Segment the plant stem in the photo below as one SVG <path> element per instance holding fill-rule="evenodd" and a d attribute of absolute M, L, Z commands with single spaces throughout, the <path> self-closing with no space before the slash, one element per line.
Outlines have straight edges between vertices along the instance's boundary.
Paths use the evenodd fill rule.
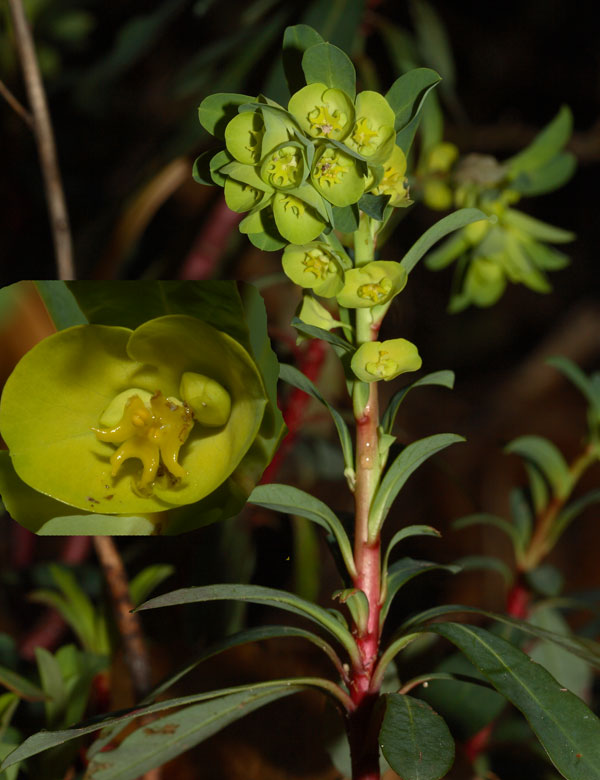
<path fill-rule="evenodd" d="M 380 779 L 377 711 L 378 691 L 372 689 L 371 683 L 378 655 L 380 637 L 379 618 L 381 607 L 381 561 L 380 538 L 369 539 L 369 511 L 380 477 L 379 452 L 379 412 L 377 382 L 369 383 L 366 401 L 357 404 L 357 399 L 366 389 L 358 387 L 355 397 L 356 444 L 355 523 L 354 555 L 357 572 L 354 582 L 355 587 L 363 591 L 369 604 L 369 614 L 366 629 L 353 628 L 360 654 L 360 663 L 351 669 L 350 694 L 356 708 L 348 717 L 348 736 L 351 749 L 353 780 L 376 780 Z M 361 213 L 359 228 L 355 234 L 355 265 L 360 266 L 373 260 L 375 244 L 370 217 Z M 358 345 L 375 339 L 370 311 L 359 308 L 356 312 L 356 334 Z"/>
<path fill-rule="evenodd" d="M 22 0 L 8 0 L 15 36 L 33 121 L 33 126 L 44 182 L 52 232 L 60 279 L 67 280 L 74 278 L 72 247 L 68 215 L 57 157 L 55 142 L 46 97 L 29 24 L 27 20 Z"/>

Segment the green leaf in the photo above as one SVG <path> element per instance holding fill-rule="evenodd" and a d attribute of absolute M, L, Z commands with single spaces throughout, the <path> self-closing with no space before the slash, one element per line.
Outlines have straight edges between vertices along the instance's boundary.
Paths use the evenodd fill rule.
<path fill-rule="evenodd" d="M 573 241 L 576 234 L 543 222 L 515 209 L 507 208 L 504 212 L 502 218 L 503 223 L 510 225 L 538 240 L 553 243 L 564 243 Z"/>
<path fill-rule="evenodd" d="M 288 485 L 278 484 L 264 484 L 256 487 L 250 495 L 248 501 L 253 504 L 284 513 L 304 517 L 318 524 L 335 537 L 349 573 L 353 578 L 357 575 L 353 557 L 352 550 L 348 536 L 340 520 L 326 504 L 309 494 L 297 488 Z"/>
<path fill-rule="evenodd" d="M 494 556 L 482 555 L 471 555 L 459 558 L 455 562 L 459 569 L 465 571 L 476 571 L 481 570 L 498 572 L 502 576 L 507 586 L 510 586 L 514 579 L 514 573 L 504 561 Z"/>
<path fill-rule="evenodd" d="M 384 558 L 382 568 L 382 582 L 386 580 L 388 569 L 390 555 L 392 551 L 399 543 L 405 539 L 413 536 L 422 535 L 441 537 L 441 533 L 436 529 L 430 526 L 424 525 L 412 525 L 401 529 L 394 534 L 387 547 Z"/>
<path fill-rule="evenodd" d="M 542 640 L 528 651 L 529 656 L 551 673 L 562 686 L 567 688 L 581 698 L 585 700 L 593 682 L 593 675 L 590 666 L 583 660 L 577 657 L 550 641 Z M 549 606 L 542 606 L 535 609 L 529 617 L 530 622 L 547 630 L 556 633 L 560 633 L 568 636 L 571 632 L 568 623 L 557 610 Z"/>
<path fill-rule="evenodd" d="M 572 478 L 566 461 L 556 446 L 551 442 L 543 437 L 530 435 L 519 437 L 508 444 L 505 448 L 505 453 L 516 454 L 530 462 L 543 474 L 559 498 L 566 498 L 572 486 Z"/>
<path fill-rule="evenodd" d="M 284 32 L 282 48 L 282 61 L 286 80 L 291 94 L 304 87 L 304 77 L 302 69 L 302 56 L 307 49 L 316 44 L 323 42 L 321 35 L 314 29 L 305 23 L 292 26 L 288 26 Z"/>
<path fill-rule="evenodd" d="M 441 78 L 439 74 L 428 68 L 416 68 L 400 76 L 392 85 L 384 97 L 394 111 L 396 118 L 394 130 L 398 131 L 407 126 L 413 118 L 417 116 L 425 97 L 431 88 L 440 82 Z"/>
<path fill-rule="evenodd" d="M 515 548 L 522 548 L 522 542 L 515 528 L 512 524 L 503 518 L 487 513 L 474 513 L 453 521 L 452 526 L 455 530 L 471 527 L 477 525 L 485 525 L 497 528 L 505 533 L 511 540 Z"/>
<path fill-rule="evenodd" d="M 42 701 L 47 697 L 42 689 L 25 678 L 8 668 L 0 666 L 0 685 L 15 693 L 22 699 L 29 701 Z"/>
<path fill-rule="evenodd" d="M 525 634 L 552 641 L 577 656 L 583 659 L 595 668 L 600 668 L 600 643 L 584 638 L 573 636 L 566 636 L 547 631 L 524 621 L 503 614 L 464 605 L 441 605 L 421 612 L 404 622 L 399 631 L 399 635 L 405 635 L 417 630 L 424 630 L 424 624 L 431 620 L 452 614 L 464 613 L 469 614 L 483 615 L 493 620 L 511 627 Z"/>
<path fill-rule="evenodd" d="M 354 466 L 353 457 L 353 450 L 352 439 L 347 425 L 340 413 L 334 407 L 329 404 L 312 381 L 296 368 L 288 364 L 280 364 L 279 369 L 279 376 L 281 380 L 303 391 L 324 405 L 325 405 L 332 417 L 338 433 L 342 449 L 346 469 L 352 470 Z"/>
<path fill-rule="evenodd" d="M 333 223 L 334 228 L 342 233 L 352 233 L 357 230 L 359 222 L 359 213 L 357 205 L 348 205 L 350 206 L 340 207 L 336 206 L 332 207 Z"/>
<path fill-rule="evenodd" d="M 557 597 L 563 589 L 564 585 L 564 577 L 560 570 L 550 564 L 544 563 L 525 573 L 527 583 L 534 592 L 543 596 L 550 597 Z"/>
<path fill-rule="evenodd" d="M 461 209 L 441 219 L 428 229 L 415 243 L 403 258 L 401 264 L 405 269 L 409 273 L 434 244 L 446 235 L 467 225 L 488 218 L 483 212 L 478 209 L 472 208 Z"/>
<path fill-rule="evenodd" d="M 389 569 L 385 585 L 385 589 L 386 597 L 380 615 L 380 625 L 382 625 L 386 618 L 393 600 L 397 593 L 404 585 L 415 577 L 425 572 L 437 570 L 447 571 L 454 574 L 459 572 L 461 567 L 456 565 L 443 565 L 406 557 L 394 563 Z"/>
<path fill-rule="evenodd" d="M 445 722 L 427 703 L 406 695 L 392 693 L 384 696 L 385 704 L 385 711 L 379 737 L 381 749 L 391 768 L 405 780 L 438 780 L 446 775 L 454 762 L 454 742 Z"/>
<path fill-rule="evenodd" d="M 113 750 L 98 755 L 89 765 L 86 776 L 89 780 L 136 780 L 153 768 L 161 765 L 190 749 L 234 721 L 267 704 L 297 691 L 299 687 L 281 685 L 273 689 L 249 691 L 224 696 L 187 707 L 153 721 L 130 734 Z"/>
<path fill-rule="evenodd" d="M 386 410 L 382 417 L 381 426 L 385 433 L 391 434 L 393 429 L 395 418 L 402 402 L 408 393 L 415 387 L 431 385 L 445 387 L 453 390 L 455 377 L 454 372 L 447 370 L 441 370 L 425 375 L 414 382 L 395 393 L 390 400 Z"/>
<path fill-rule="evenodd" d="M 556 768 L 569 780 L 597 780 L 600 776 L 600 721 L 579 698 L 564 688 L 544 669 L 533 661 L 524 653 L 503 639 L 479 627 L 454 623 L 439 623 L 428 626 L 427 630 L 439 634 L 454 643 L 494 686 L 503 695 L 523 713 Z"/>
<path fill-rule="evenodd" d="M 224 140 L 225 134 L 225 128 L 229 121 L 237 116 L 239 106 L 253 102 L 255 98 L 247 95 L 231 93 L 216 93 L 209 96 L 203 100 L 198 109 L 198 113 L 199 121 L 206 130 L 213 135 Z"/>
<path fill-rule="evenodd" d="M 600 503 L 600 488 L 590 492 L 570 503 L 559 513 L 549 533 L 549 541 L 554 544 L 573 520 L 589 506 Z"/>
<path fill-rule="evenodd" d="M 193 180 L 197 183 L 212 187 L 215 183 L 212 177 L 212 171 L 210 166 L 210 162 L 216 153 L 212 149 L 202 152 L 195 160 L 192 169 L 192 174 Z M 226 162 L 230 162 L 229 155 Z"/>
<path fill-rule="evenodd" d="M 87 320 L 74 297 L 67 287 L 65 281 L 48 280 L 46 281 L 35 281 L 34 283 L 54 324 L 58 330 L 77 325 L 87 324 Z"/>
<path fill-rule="evenodd" d="M 142 602 L 161 583 L 175 572 L 175 566 L 167 564 L 154 564 L 146 567 L 135 576 L 129 583 L 129 590 L 132 603 L 135 606 Z"/>
<path fill-rule="evenodd" d="M 551 192 L 563 186 L 574 174 L 577 164 L 575 156 L 569 152 L 562 152 L 541 168 L 526 173 L 522 173 L 511 183 L 511 188 L 518 191 L 521 195 L 531 197 Z"/>
<path fill-rule="evenodd" d="M 321 328 L 307 324 L 295 316 L 291 322 L 292 326 L 301 333 L 314 338 L 318 338 L 345 352 L 352 352 L 354 349 L 350 343 L 344 339 Z"/>
<path fill-rule="evenodd" d="M 353 64 L 345 52 L 332 44 L 323 42 L 313 45 L 306 50 L 302 58 L 302 66 L 306 79 L 307 84 L 318 83 L 326 84 L 328 87 L 341 90 L 354 100 L 356 96 L 356 76 Z"/>
<path fill-rule="evenodd" d="M 264 696 L 284 690 L 291 693 L 310 687 L 324 688 L 327 681 L 316 678 L 299 677 L 292 680 L 278 680 L 239 686 L 162 701 L 146 707 L 137 706 L 120 713 L 97 717 L 71 728 L 57 731 L 41 731 L 26 739 L 0 766 L 1 771 L 14 764 L 47 750 L 101 729 L 125 725 L 136 718 L 174 708 L 205 701 L 217 700 L 223 697 L 238 696 L 241 701 L 250 700 L 261 700 L 266 703 Z"/>
<path fill-rule="evenodd" d="M 543 129 L 525 149 L 505 162 L 510 175 L 512 179 L 522 172 L 529 173 L 541 168 L 551 161 L 562 149 L 571 135 L 573 122 L 572 114 L 568 106 L 562 106 L 555 118 Z"/>
<path fill-rule="evenodd" d="M 58 726 L 61 721 L 67 702 L 67 692 L 60 667 L 55 657 L 47 650 L 41 646 L 35 648 L 35 656 L 42 686 L 46 697 L 45 704 L 46 722 L 50 728 Z"/>
<path fill-rule="evenodd" d="M 525 549 L 529 543 L 532 534 L 533 522 L 532 511 L 524 490 L 514 488 L 510 493 L 509 498 L 511 514 L 516 532 L 520 541 L 521 548 Z"/>
<path fill-rule="evenodd" d="M 394 500 L 409 477 L 425 460 L 454 443 L 464 441 L 464 438 L 455 434 L 437 434 L 422 439 L 407 446 L 396 458 L 385 474 L 379 486 L 372 502 L 369 514 L 369 536 L 372 540 L 376 538 Z"/>
<path fill-rule="evenodd" d="M 244 601 L 276 607 L 304 617 L 320 625 L 337 639 L 347 651 L 352 659 L 358 659 L 358 653 L 354 638 L 328 611 L 312 603 L 299 598 L 293 594 L 284 591 L 258 586 L 235 584 L 217 584 L 208 586 L 183 588 L 154 598 L 138 607 L 137 611 L 176 605 L 212 601 L 229 600 Z"/>
<path fill-rule="evenodd" d="M 449 265 L 455 260 L 469 250 L 471 246 L 463 231 L 452 236 L 445 241 L 425 258 L 425 264 L 428 269 L 434 271 L 441 270 Z"/>
<path fill-rule="evenodd" d="M 376 221 L 382 222 L 384 218 L 384 213 L 389 201 L 390 196 L 386 195 L 375 195 L 367 193 L 362 196 L 358 202 L 359 209 Z"/>
<path fill-rule="evenodd" d="M 572 361 L 562 356 L 555 356 L 547 359 L 546 363 L 559 371 L 576 386 L 592 406 L 600 406 L 600 386 L 595 385 L 579 366 Z"/>

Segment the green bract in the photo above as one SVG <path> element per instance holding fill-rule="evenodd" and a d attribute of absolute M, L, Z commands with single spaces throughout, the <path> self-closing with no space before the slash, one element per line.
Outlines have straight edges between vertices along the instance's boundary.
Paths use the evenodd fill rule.
<path fill-rule="evenodd" d="M 349 137 L 344 141 L 347 146 L 367 158 L 369 163 L 382 163 L 389 157 L 395 144 L 396 134 L 394 128 L 395 116 L 394 112 L 382 95 L 373 91 L 365 91 L 358 94 L 355 103 L 355 123 Z"/>
<path fill-rule="evenodd" d="M 407 165 L 406 156 L 400 147 L 395 145 L 392 150 L 390 155 L 387 160 L 383 163 L 384 171 L 383 177 L 378 184 L 372 191 L 375 195 L 386 195 L 390 196 L 389 206 L 401 207 L 410 205 L 412 201 L 409 200 L 408 182 L 405 176 Z"/>
<path fill-rule="evenodd" d="M 340 305 L 349 308 L 365 308 L 387 303 L 406 286 L 408 275 L 404 268 L 398 263 L 391 261 L 372 261 L 363 266 L 349 270 L 345 274 L 343 287 L 336 295 L 337 300 Z"/>
<path fill-rule="evenodd" d="M 251 165 L 257 164 L 261 158 L 262 141 L 265 131 L 263 117 L 258 111 L 240 113 L 228 123 L 225 129 L 225 139 L 227 149 L 234 158 L 240 162 Z"/>
<path fill-rule="evenodd" d="M 311 180 L 316 190 L 332 204 L 339 207 L 347 206 L 357 202 L 360 198 L 364 191 L 365 183 L 364 177 L 358 167 L 358 162 L 355 158 L 335 147 L 324 147 L 315 159 L 311 172 Z"/>
<path fill-rule="evenodd" d="M 400 338 L 381 342 L 368 342 L 361 345 L 352 357 L 351 364 L 352 371 L 362 382 L 389 381 L 403 373 L 417 370 L 423 365 L 416 346 L 407 340 Z"/>
<path fill-rule="evenodd" d="M 134 330 L 118 326 L 84 325 L 67 328 L 41 341 L 20 360 L 4 387 L 0 407 L 0 431 L 7 445 L 16 475 L 24 484 L 16 493 L 37 492 L 63 503 L 61 512 L 68 515 L 79 510 L 106 515 L 149 515 L 200 501 L 216 491 L 235 471 L 257 437 L 268 401 L 262 378 L 251 356 L 235 339 L 192 316 L 170 315 L 148 320 Z M 2 478 L 2 497 L 10 513 L 19 520 L 19 498 L 6 485 L 16 480 Z"/>
<path fill-rule="evenodd" d="M 297 92 L 290 98 L 288 109 L 303 130 L 310 136 L 314 138 L 333 139 L 339 141 L 345 138 L 351 130 L 354 120 L 354 111 L 351 99 L 341 90 L 328 88 L 324 83 L 314 83 L 308 85 Z"/>
<path fill-rule="evenodd" d="M 318 295 L 325 297 L 334 297 L 343 286 L 343 270 L 340 260 L 326 244 L 317 242 L 300 245 L 288 245 L 284 251 L 282 259 L 283 270 L 292 281 L 304 288 L 312 289 Z"/>

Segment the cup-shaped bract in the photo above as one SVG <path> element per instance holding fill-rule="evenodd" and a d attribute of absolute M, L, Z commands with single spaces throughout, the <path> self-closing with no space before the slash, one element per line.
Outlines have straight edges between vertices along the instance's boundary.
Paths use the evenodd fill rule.
<path fill-rule="evenodd" d="M 406 271 L 399 263 L 392 261 L 373 261 L 345 272 L 344 286 L 336 295 L 339 305 L 349 308 L 366 308 L 386 304 L 405 287 L 408 277 Z"/>
<path fill-rule="evenodd" d="M 350 97 L 341 90 L 328 87 L 321 83 L 312 83 L 296 92 L 290 99 L 288 106 L 288 110 L 297 121 L 303 131 L 312 138 L 332 139 L 338 141 L 343 140 L 351 130 L 354 120 L 354 109 Z"/>
<path fill-rule="evenodd" d="M 261 164 L 260 175 L 263 181 L 272 188 L 278 190 L 286 190 L 299 187 L 304 179 L 304 157 L 299 144 L 287 144 L 283 143 L 266 154 Z"/>
<path fill-rule="evenodd" d="M 362 344 L 354 354 L 351 361 L 351 368 L 357 378 L 364 382 L 389 381 L 404 373 L 420 369 L 422 362 L 416 346 L 408 340 L 400 338 L 381 342 L 375 341 Z"/>
<path fill-rule="evenodd" d="M 274 218 L 277 229 L 283 238 L 294 244 L 302 244 L 310 242 L 317 238 L 325 227 L 326 223 L 316 210 L 304 200 L 293 194 L 285 192 L 276 192 L 273 198 L 272 205 Z"/>
<path fill-rule="evenodd" d="M 198 502 L 213 493 L 229 478 L 254 443 L 268 402 L 263 381 L 252 357 L 238 341 L 191 315 L 169 315 L 146 321 L 134 330 L 109 325 L 84 325 L 66 328 L 40 342 L 23 356 L 6 382 L 0 405 L 0 432 L 8 447 L 15 473 L 30 488 L 78 510 L 106 515 L 147 515 Z"/>
<path fill-rule="evenodd" d="M 283 252 L 282 262 L 284 273 L 296 284 L 306 289 L 312 289 L 318 295 L 326 298 L 335 296 L 343 286 L 343 269 L 340 260 L 329 246 L 321 242 L 313 242 L 301 245 L 288 245 Z"/>
<path fill-rule="evenodd" d="M 364 191 L 365 183 L 364 176 L 359 168 L 359 161 L 336 147 L 325 146 L 315 157 L 311 172 L 311 181 L 316 190 L 327 200 L 335 206 L 344 207 L 358 202 Z"/>
<path fill-rule="evenodd" d="M 230 120 L 225 129 L 225 136 L 226 148 L 235 159 L 244 164 L 256 165 L 260 162 L 262 155 L 262 141 L 265 131 L 263 117 L 259 110 L 242 112 Z"/>
<path fill-rule="evenodd" d="M 395 113 L 386 100 L 381 94 L 373 91 L 363 91 L 357 95 L 355 103 L 355 122 L 351 132 L 344 142 L 348 147 L 365 157 L 369 163 L 382 163 L 389 157 L 395 144 L 396 133 L 394 127 Z"/>
<path fill-rule="evenodd" d="M 405 154 L 399 146 L 395 145 L 388 159 L 383 163 L 384 173 L 382 178 L 377 185 L 372 191 L 374 195 L 386 195 L 390 196 L 389 205 L 396 207 L 403 207 L 411 204 L 409 196 L 408 185 L 406 174 L 407 163 Z"/>

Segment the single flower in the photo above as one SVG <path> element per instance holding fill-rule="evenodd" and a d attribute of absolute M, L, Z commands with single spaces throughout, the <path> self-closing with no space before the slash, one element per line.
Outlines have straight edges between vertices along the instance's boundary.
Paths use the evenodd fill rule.
<path fill-rule="evenodd" d="M 418 370 L 422 366 L 422 362 L 416 346 L 407 340 L 400 338 L 381 342 L 375 341 L 362 344 L 353 355 L 351 362 L 352 371 L 362 381 L 368 383 L 381 380 L 390 381 L 402 373 Z"/>
<path fill-rule="evenodd" d="M 372 261 L 362 266 L 346 271 L 344 278 L 344 286 L 336 295 L 339 305 L 349 308 L 363 308 L 386 304 L 405 287 L 408 277 L 406 271 L 399 263 L 392 261 Z"/>
<path fill-rule="evenodd" d="M 341 289 L 343 285 L 343 271 L 340 259 L 329 246 L 321 242 L 312 242 L 301 245 L 288 244 L 283 253 L 282 262 L 284 273 L 295 283 L 306 289 L 312 289 L 318 295 L 326 298 L 335 296 Z"/>
<path fill-rule="evenodd" d="M 251 356 L 235 339 L 200 320 L 186 315 L 169 315 L 146 321 L 135 329 L 102 325 L 85 325 L 68 328 L 46 338 L 26 353 L 7 380 L 0 404 L 0 432 L 7 445 L 14 470 L 25 485 L 76 510 L 109 515 L 146 515 L 198 502 L 213 493 L 233 474 L 258 435 L 267 402 L 262 378 Z"/>

